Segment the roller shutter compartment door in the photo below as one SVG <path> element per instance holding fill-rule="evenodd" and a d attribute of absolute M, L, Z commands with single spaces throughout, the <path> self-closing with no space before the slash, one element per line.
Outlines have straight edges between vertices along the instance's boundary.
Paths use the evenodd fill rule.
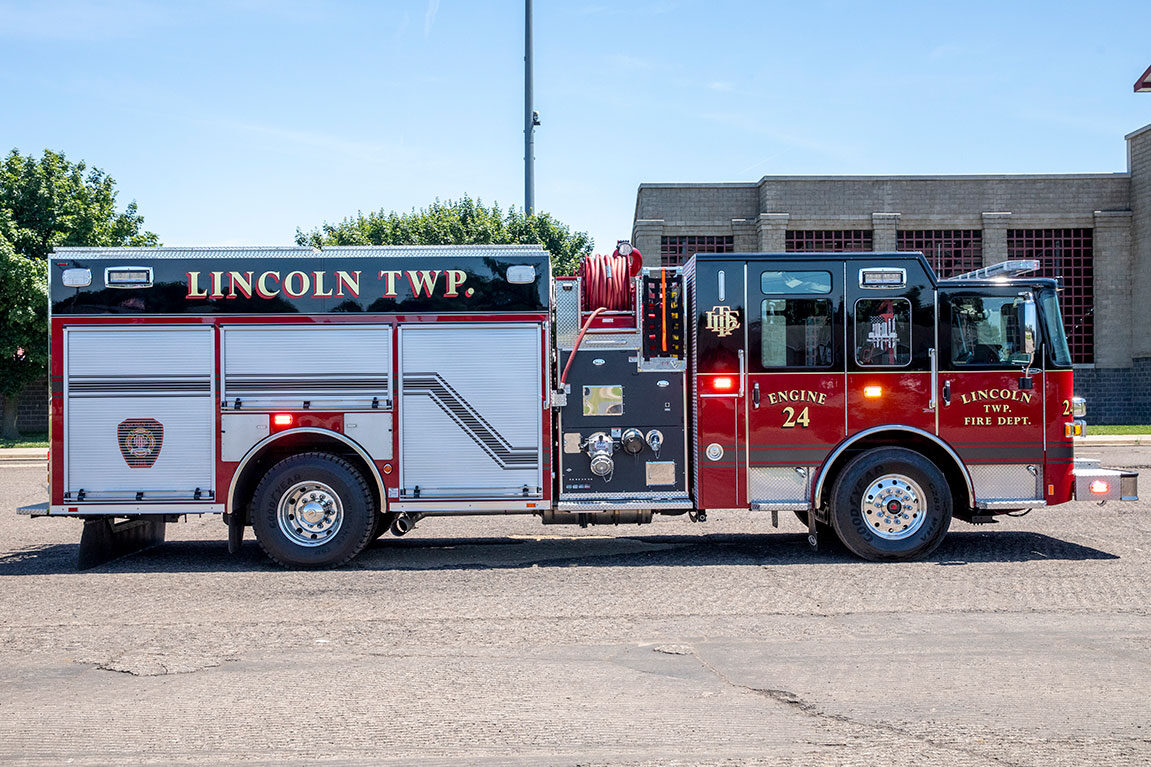
<path fill-rule="evenodd" d="M 74 501 L 81 490 L 85 500 L 192 500 L 199 489 L 201 500 L 212 500 L 214 487 L 213 392 L 214 345 L 212 328 L 113 328 L 94 330 L 71 328 L 65 330 L 65 490 Z"/>
<path fill-rule="evenodd" d="M 301 327 L 229 326 L 222 331 L 225 406 L 240 399 L 244 408 L 293 409 L 304 407 L 333 410 L 386 407 L 391 398 L 389 381 L 392 362 L 391 326 L 318 325 Z"/>
<path fill-rule="evenodd" d="M 410 498 L 453 497 L 465 498 L 540 497 L 542 492 L 541 471 L 542 366 L 540 325 L 469 326 L 408 326 L 400 329 L 401 401 L 401 495 Z"/>

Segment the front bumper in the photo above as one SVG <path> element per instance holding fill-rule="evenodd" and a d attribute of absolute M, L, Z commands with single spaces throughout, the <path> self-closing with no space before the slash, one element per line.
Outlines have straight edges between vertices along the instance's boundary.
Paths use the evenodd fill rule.
<path fill-rule="evenodd" d="M 1137 485 L 1138 473 L 1130 470 L 1100 468 L 1098 460 L 1076 458 L 1073 471 L 1075 482 L 1075 500 L 1103 500 L 1138 501 Z"/>

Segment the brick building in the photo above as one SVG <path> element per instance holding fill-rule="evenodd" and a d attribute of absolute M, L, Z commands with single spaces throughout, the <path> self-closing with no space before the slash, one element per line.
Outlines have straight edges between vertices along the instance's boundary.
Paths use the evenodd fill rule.
<path fill-rule="evenodd" d="M 1151 124 L 1126 136 L 1129 164 L 1126 172 L 1089 174 L 934 176 L 767 176 L 754 183 L 640 184 L 631 239 L 651 265 L 678 263 L 695 252 L 782 252 L 862 250 L 921 250 L 943 277 L 1009 259 L 1034 258 L 1041 262 L 1041 275 L 1062 277 L 1064 289 L 1061 301 L 1076 371 L 1076 392 L 1088 398 L 1090 423 L 1151 423 L 1151 333 L 1144 332 L 1145 317 L 1135 302 L 1151 293 L 1151 128 Z"/>

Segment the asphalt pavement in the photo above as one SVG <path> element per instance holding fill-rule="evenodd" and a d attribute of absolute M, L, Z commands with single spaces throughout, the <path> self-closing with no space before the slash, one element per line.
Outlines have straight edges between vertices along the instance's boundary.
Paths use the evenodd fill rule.
<path fill-rule="evenodd" d="M 406 538 L 385 537 L 346 569 L 313 573 L 284 571 L 266 561 L 249 535 L 237 557 L 226 554 L 226 528 L 215 517 L 168 525 L 167 543 L 82 573 L 75 568 L 79 521 L 16 516 L 14 507 L 44 500 L 44 463 L 3 461 L 0 466 L 0 516 L 7 530 L 0 551 L 0 764 L 505 764 L 1062 765 L 1151 763 L 1151 503 L 1073 503 L 978 527 L 956 521 L 944 545 L 925 562 L 890 564 L 861 563 L 833 545 L 813 554 L 798 523 L 787 514 L 776 531 L 765 513 L 712 514 L 706 524 L 675 517 L 619 528 L 546 527 L 525 517 L 425 519 Z M 1111 466 L 1151 467 L 1151 446 L 1082 447 Z"/>

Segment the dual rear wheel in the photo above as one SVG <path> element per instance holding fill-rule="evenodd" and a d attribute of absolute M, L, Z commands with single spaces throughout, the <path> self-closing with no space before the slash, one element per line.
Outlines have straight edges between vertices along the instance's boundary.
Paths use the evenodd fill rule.
<path fill-rule="evenodd" d="M 285 458 L 272 466 L 256 487 L 250 509 L 250 519 L 256 539 L 269 557 L 286 567 L 309 568 L 333 567 L 346 563 L 358 554 L 390 525 L 389 515 L 378 514 L 371 490 L 361 473 L 351 463 L 340 457 L 326 452 L 309 452 Z"/>

